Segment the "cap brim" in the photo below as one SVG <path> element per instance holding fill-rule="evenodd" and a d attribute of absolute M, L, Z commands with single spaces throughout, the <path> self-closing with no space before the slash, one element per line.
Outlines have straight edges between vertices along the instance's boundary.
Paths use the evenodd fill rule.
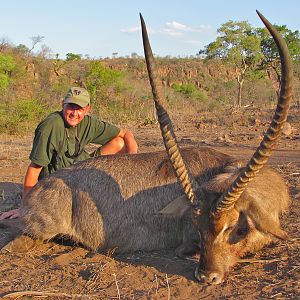
<path fill-rule="evenodd" d="M 80 99 L 69 98 L 65 98 L 67 99 L 64 99 L 63 103 L 66 104 L 75 104 L 81 107 L 82 108 L 86 107 L 86 106 L 90 104 L 85 101 Z"/>

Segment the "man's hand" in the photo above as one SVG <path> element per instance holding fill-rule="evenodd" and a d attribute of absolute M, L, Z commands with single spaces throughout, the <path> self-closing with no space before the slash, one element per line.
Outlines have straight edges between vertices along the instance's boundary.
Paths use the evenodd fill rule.
<path fill-rule="evenodd" d="M 20 209 L 18 208 L 19 209 L 15 209 L 2 213 L 0 216 L 0 220 L 9 219 L 14 219 L 20 217 Z"/>

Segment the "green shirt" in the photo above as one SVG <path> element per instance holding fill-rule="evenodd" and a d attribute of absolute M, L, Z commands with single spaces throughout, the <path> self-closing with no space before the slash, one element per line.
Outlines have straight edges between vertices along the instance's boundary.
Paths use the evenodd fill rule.
<path fill-rule="evenodd" d="M 39 177 L 39 180 L 47 175 L 52 173 L 62 168 L 70 166 L 79 161 L 84 160 L 90 157 L 83 147 L 90 143 L 94 143 L 104 145 L 119 133 L 120 129 L 113 125 L 96 119 L 88 115 L 75 127 L 71 127 L 64 121 L 62 112 L 56 112 L 52 113 L 38 125 L 35 131 L 35 136 L 33 141 L 33 145 L 31 153 L 29 157 L 32 162 L 43 167 Z"/>

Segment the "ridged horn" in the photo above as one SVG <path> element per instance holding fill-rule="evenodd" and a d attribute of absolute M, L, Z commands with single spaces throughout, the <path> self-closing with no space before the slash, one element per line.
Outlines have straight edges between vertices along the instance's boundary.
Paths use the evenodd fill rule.
<path fill-rule="evenodd" d="M 172 123 L 170 119 L 168 114 L 164 108 L 162 104 L 166 102 L 161 90 L 161 85 L 158 79 L 156 69 L 155 62 L 151 48 L 149 40 L 145 23 L 143 18 L 141 14 L 140 15 L 144 50 L 146 63 L 150 82 L 152 90 L 153 98 L 155 103 L 156 111 L 163 139 L 164 144 L 168 155 L 176 175 L 178 181 L 187 197 L 192 204 L 196 204 L 196 200 L 194 190 L 197 186 L 195 181 L 191 178 L 180 153 L 174 132 Z"/>
<path fill-rule="evenodd" d="M 280 34 L 261 13 L 257 11 L 257 13 L 272 36 L 277 46 L 280 55 L 282 76 L 281 77 L 281 86 L 276 109 L 271 123 L 264 136 L 262 141 L 250 160 L 229 188 L 228 191 L 221 196 L 213 210 L 213 213 L 221 213 L 232 208 L 249 183 L 267 162 L 275 145 L 279 139 L 281 134 L 283 125 L 286 120 L 292 96 L 292 86 L 293 76 L 292 63 L 286 43 Z"/>

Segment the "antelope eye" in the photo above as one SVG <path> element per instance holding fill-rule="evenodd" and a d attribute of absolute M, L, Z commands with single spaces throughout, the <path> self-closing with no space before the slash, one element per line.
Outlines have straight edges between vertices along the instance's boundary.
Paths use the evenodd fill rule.
<path fill-rule="evenodd" d="M 200 207 L 196 207 L 194 208 L 193 209 L 193 214 L 199 216 L 201 214 L 201 210 Z"/>
<path fill-rule="evenodd" d="M 238 228 L 237 233 L 236 231 L 237 235 L 242 236 L 246 235 L 248 233 L 248 229 L 246 228 Z"/>
<path fill-rule="evenodd" d="M 224 232 L 225 233 L 230 233 L 234 228 L 234 226 L 230 226 L 226 228 Z"/>

